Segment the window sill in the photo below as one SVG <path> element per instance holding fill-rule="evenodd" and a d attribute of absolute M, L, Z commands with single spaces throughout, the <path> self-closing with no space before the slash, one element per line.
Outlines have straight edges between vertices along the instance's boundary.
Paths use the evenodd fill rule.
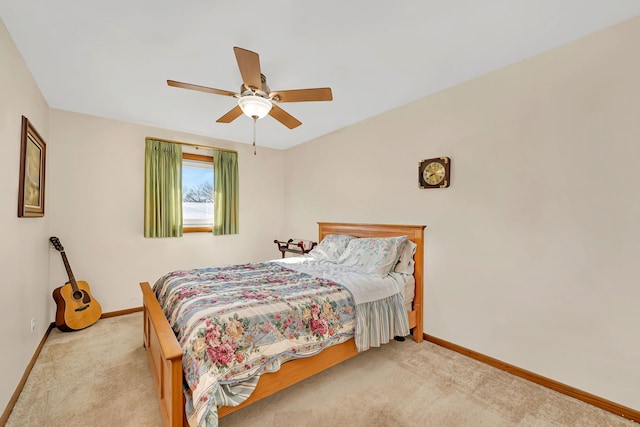
<path fill-rule="evenodd" d="M 211 232 L 213 231 L 211 226 L 205 226 L 201 227 L 183 227 L 183 233 L 187 233 L 204 232 Z"/>

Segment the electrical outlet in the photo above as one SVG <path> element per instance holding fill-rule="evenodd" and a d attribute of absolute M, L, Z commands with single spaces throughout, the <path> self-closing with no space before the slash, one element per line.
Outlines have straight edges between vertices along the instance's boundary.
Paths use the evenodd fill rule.
<path fill-rule="evenodd" d="M 35 318 L 32 318 L 31 321 L 31 330 L 32 332 L 35 331 L 36 326 L 36 322 Z"/>

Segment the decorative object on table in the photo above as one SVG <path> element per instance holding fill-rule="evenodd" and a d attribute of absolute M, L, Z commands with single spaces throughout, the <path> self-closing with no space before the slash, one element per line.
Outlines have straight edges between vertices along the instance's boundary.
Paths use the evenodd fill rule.
<path fill-rule="evenodd" d="M 274 240 L 278 247 L 278 249 L 282 254 L 282 258 L 285 258 L 285 253 L 289 252 L 299 254 L 305 254 L 311 251 L 318 243 L 309 240 L 297 239 L 289 239 L 288 241 L 284 241 Z"/>
<path fill-rule="evenodd" d="M 18 210 L 18 217 L 44 217 L 45 186 L 46 145 L 44 141 L 30 122 L 26 117 L 22 116 L 20 163 L 19 191 Z"/>
<path fill-rule="evenodd" d="M 277 105 L 275 103 L 292 102 L 329 101 L 333 100 L 331 89 L 327 87 L 291 90 L 271 91 L 267 84 L 266 76 L 261 73 L 259 54 L 239 47 L 234 47 L 234 51 L 239 68 L 243 83 L 240 88 L 239 93 L 170 80 L 166 82 L 170 86 L 237 98 L 237 105 L 217 120 L 218 123 L 230 123 L 243 114 L 253 119 L 253 143 L 255 156 L 255 133 L 256 121 L 268 114 L 290 129 L 296 128 L 302 123 Z"/>
<path fill-rule="evenodd" d="M 439 157 L 437 158 L 426 159 L 419 162 L 418 173 L 418 180 L 419 188 L 444 188 L 450 186 L 450 169 L 451 161 L 449 157 Z"/>
<path fill-rule="evenodd" d="M 83 329 L 96 323 L 99 319 L 102 313 L 101 305 L 93 297 L 90 292 L 89 284 L 84 281 L 76 281 L 72 271 L 63 247 L 57 237 L 50 237 L 50 241 L 56 250 L 60 252 L 68 275 L 69 281 L 60 287 L 56 288 L 53 292 L 53 297 L 57 305 L 55 323 L 59 330 L 67 332 Z"/>

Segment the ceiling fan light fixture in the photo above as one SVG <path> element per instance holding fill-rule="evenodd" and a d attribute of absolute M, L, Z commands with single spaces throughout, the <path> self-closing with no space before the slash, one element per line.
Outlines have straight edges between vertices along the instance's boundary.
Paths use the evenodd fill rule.
<path fill-rule="evenodd" d="M 242 80 L 239 92 L 234 92 L 170 80 L 166 80 L 169 86 L 193 90 L 236 98 L 237 105 L 216 120 L 216 123 L 230 123 L 243 114 L 254 119 L 254 127 L 256 120 L 269 114 L 276 120 L 288 128 L 293 129 L 301 125 L 302 123 L 275 103 L 286 102 L 332 101 L 333 97 L 331 87 L 288 90 L 272 92 L 267 84 L 267 79 L 260 71 L 260 65 L 259 54 L 236 46 L 234 51 Z"/>
<path fill-rule="evenodd" d="M 251 118 L 255 117 L 259 119 L 267 115 L 270 111 L 272 107 L 272 104 L 270 100 L 256 95 L 246 95 L 238 98 L 238 104 L 242 110 L 244 114 Z"/>

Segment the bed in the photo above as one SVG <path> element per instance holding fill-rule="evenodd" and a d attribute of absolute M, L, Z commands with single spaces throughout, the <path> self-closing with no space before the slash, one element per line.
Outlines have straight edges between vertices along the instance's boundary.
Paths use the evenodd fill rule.
<path fill-rule="evenodd" d="M 188 426 L 185 414 L 185 398 L 183 394 L 183 382 L 185 378 L 183 371 L 183 358 L 185 354 L 159 302 L 156 294 L 148 282 L 140 283 L 143 295 L 143 324 L 144 344 L 148 357 L 164 427 Z M 236 406 L 223 406 L 217 409 L 217 416 L 222 417 L 281 390 L 352 357 L 359 353 L 355 339 L 351 338 L 343 342 L 328 347 L 313 356 L 293 359 L 282 364 L 276 372 L 262 374 L 248 399 Z M 412 302 L 407 310 L 408 326 L 415 341 L 420 343 L 423 339 L 422 317 L 423 284 L 424 226 L 364 224 L 332 223 L 320 222 L 319 227 L 319 242 L 329 235 L 347 235 L 360 238 L 405 236 L 415 244 L 413 275 L 414 290 Z"/>

